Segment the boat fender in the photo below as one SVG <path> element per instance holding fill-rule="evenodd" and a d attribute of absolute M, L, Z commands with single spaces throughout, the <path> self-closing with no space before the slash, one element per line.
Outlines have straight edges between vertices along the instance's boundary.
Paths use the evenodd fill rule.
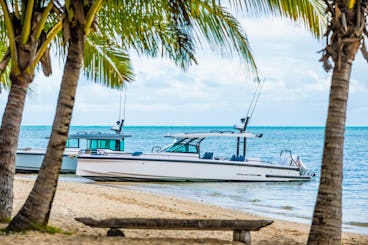
<path fill-rule="evenodd" d="M 77 154 L 68 154 L 67 156 L 71 159 L 73 159 L 77 157 Z"/>

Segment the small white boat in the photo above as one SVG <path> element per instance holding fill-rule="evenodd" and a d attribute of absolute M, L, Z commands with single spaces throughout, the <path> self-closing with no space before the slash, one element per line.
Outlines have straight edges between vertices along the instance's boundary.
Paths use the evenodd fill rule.
<path fill-rule="evenodd" d="M 124 151 L 124 139 L 131 136 L 122 133 L 122 129 L 124 120 L 118 121 L 116 126 L 111 128 L 116 133 L 88 132 L 79 132 L 74 134 L 70 134 L 67 139 L 65 151 L 63 157 L 60 173 L 75 173 L 76 169 L 78 153 L 82 150 L 92 153 L 102 150 L 109 153 L 120 153 Z M 42 163 L 46 150 L 47 149 L 35 149 L 28 147 L 17 150 L 16 159 L 16 172 L 38 172 Z"/>
<path fill-rule="evenodd" d="M 313 171 L 307 169 L 303 163 L 300 157 L 291 155 L 291 151 L 282 151 L 280 155 L 280 161 L 276 163 L 267 162 L 257 158 L 248 158 L 246 155 L 246 138 L 259 138 L 263 136 L 245 132 L 246 124 L 243 119 L 243 125 L 239 128 L 240 132 L 221 132 L 189 133 L 168 135 L 166 136 L 175 138 L 174 143 L 156 152 L 148 153 L 137 152 L 116 154 L 102 151 L 93 154 L 86 152 L 81 152 L 77 159 L 77 166 L 76 175 L 99 181 L 122 181 L 126 180 L 141 181 L 304 181 L 309 180 L 315 175 Z M 201 153 L 201 142 L 209 137 L 231 137 L 236 139 L 236 153 L 228 158 L 220 157 L 212 152 Z M 242 154 L 240 154 L 240 149 L 242 145 Z"/>

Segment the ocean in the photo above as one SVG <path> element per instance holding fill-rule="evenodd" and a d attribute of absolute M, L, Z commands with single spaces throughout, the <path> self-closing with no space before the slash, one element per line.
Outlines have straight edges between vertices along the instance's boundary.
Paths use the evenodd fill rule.
<path fill-rule="evenodd" d="M 247 156 L 258 157 L 271 161 L 277 158 L 281 150 L 288 149 L 300 156 L 306 166 L 316 170 L 317 175 L 312 181 L 304 182 L 280 183 L 212 182 L 176 182 L 170 183 L 164 182 L 140 183 L 129 186 L 124 184 L 124 188 L 129 188 L 194 200 L 201 202 L 274 218 L 310 224 L 317 193 L 320 174 L 324 135 L 324 127 L 249 127 L 248 132 L 263 133 L 263 138 L 248 139 Z M 368 127 L 347 127 L 346 132 L 344 154 L 343 207 L 343 230 L 357 233 L 368 234 Z M 125 139 L 125 149 L 129 152 L 139 151 L 150 152 L 154 146 L 162 147 L 171 143 L 173 139 L 163 136 L 168 133 L 197 132 L 207 132 L 212 130 L 229 131 L 233 127 L 161 126 L 128 126 L 124 128 L 124 132 L 133 136 Z M 51 129 L 49 126 L 21 126 L 19 148 L 29 147 L 36 148 L 46 148 Z M 209 151 L 220 153 L 220 156 L 230 156 L 235 153 L 235 143 L 232 139 L 221 138 L 203 140 L 201 152 Z M 110 127 L 104 126 L 71 126 L 70 133 L 81 131 L 109 131 Z M 61 180 L 68 181 L 84 181 L 79 177 L 72 177 L 68 176 L 61 176 Z"/>

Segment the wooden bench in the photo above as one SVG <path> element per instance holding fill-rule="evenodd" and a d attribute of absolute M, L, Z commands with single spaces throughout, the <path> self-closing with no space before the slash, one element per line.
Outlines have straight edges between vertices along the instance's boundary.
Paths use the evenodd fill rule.
<path fill-rule="evenodd" d="M 273 220 L 242 220 L 234 219 L 236 220 L 218 219 L 182 219 L 144 218 L 115 218 L 99 220 L 95 220 L 91 218 L 82 217 L 74 219 L 91 227 L 102 228 L 110 228 L 107 233 L 108 236 L 124 236 L 124 233 L 118 228 L 133 229 L 153 229 L 176 230 L 216 230 L 233 231 L 233 241 L 239 241 L 247 244 L 251 244 L 251 240 L 250 231 L 257 231 L 264 227 L 273 223 Z"/>

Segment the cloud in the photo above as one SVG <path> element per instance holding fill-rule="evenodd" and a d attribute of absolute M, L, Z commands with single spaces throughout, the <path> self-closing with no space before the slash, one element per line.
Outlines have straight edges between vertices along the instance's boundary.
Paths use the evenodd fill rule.
<path fill-rule="evenodd" d="M 187 71 L 183 71 L 168 59 L 142 57 L 132 53 L 133 68 L 136 74 L 136 81 L 128 84 L 126 94 L 126 117 L 127 125 L 232 125 L 245 115 L 257 84 L 247 74 L 238 57 L 222 56 L 208 49 L 197 51 L 198 66 L 192 66 Z M 261 75 L 264 80 L 264 86 L 250 125 L 324 125 L 326 120 L 331 73 L 326 73 L 322 68 L 317 51 L 323 48 L 324 42 L 316 40 L 304 29 L 287 21 L 274 18 L 241 18 L 241 22 L 247 32 L 250 44 Z M 120 100 L 125 101 L 120 91 L 109 89 L 82 78 L 78 87 L 72 125 L 110 125 L 118 119 L 120 106 L 122 115 L 124 106 L 120 104 Z M 54 75 L 49 79 L 38 74 L 32 88 L 36 92 L 27 98 L 26 108 L 23 119 L 23 125 L 51 125 L 53 119 L 62 73 L 63 65 L 55 64 Z M 359 55 L 353 64 L 348 112 L 348 122 L 352 125 L 368 125 L 368 120 L 361 115 L 367 111 L 368 106 L 365 98 L 368 90 L 365 72 L 367 64 Z M 2 93 L 0 99 L 0 103 L 5 107 L 7 93 Z"/>

